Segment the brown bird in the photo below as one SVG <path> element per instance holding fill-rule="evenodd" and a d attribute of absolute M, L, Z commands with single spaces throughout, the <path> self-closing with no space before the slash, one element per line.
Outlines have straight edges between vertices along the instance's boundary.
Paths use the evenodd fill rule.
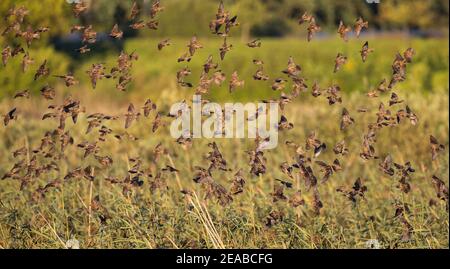
<path fill-rule="evenodd" d="M 411 110 L 409 106 L 406 106 L 406 117 L 410 120 L 411 124 L 415 126 L 415 124 L 416 126 L 419 120 L 416 114 Z"/>
<path fill-rule="evenodd" d="M 368 41 L 366 41 L 362 48 L 362 50 L 360 52 L 362 59 L 363 62 L 365 63 L 369 54 L 370 52 L 371 54 L 374 50 L 371 48 L 369 48 L 369 44 Z"/>
<path fill-rule="evenodd" d="M 367 192 L 367 187 L 363 185 L 361 178 L 358 178 L 355 182 L 351 190 L 348 190 L 342 187 L 338 188 L 336 191 L 341 193 L 351 201 L 354 203 L 358 202 L 357 201 L 357 198 L 360 197 L 363 199 L 365 199 L 365 192 Z"/>
<path fill-rule="evenodd" d="M 318 85 L 317 81 L 315 81 L 312 87 L 312 95 L 313 97 L 317 97 L 321 95 L 322 94 L 321 91 L 319 84 Z"/>
<path fill-rule="evenodd" d="M 316 165 L 317 163 L 321 168 L 321 170 L 324 174 L 321 183 L 326 183 L 333 174 L 338 172 L 342 170 L 341 164 L 340 163 L 338 159 L 335 159 L 333 163 L 330 165 L 322 161 L 316 161 Z"/>
<path fill-rule="evenodd" d="M 306 140 L 305 147 L 306 150 L 314 149 L 314 157 L 318 157 L 327 147 L 325 143 L 323 143 L 318 139 L 317 138 L 316 134 L 314 131 L 310 133 Z"/>
<path fill-rule="evenodd" d="M 157 46 L 160 51 L 165 47 L 171 45 L 170 40 L 171 39 L 165 39 L 158 43 L 158 46 Z"/>
<path fill-rule="evenodd" d="M 4 115 L 4 125 L 6 126 L 8 125 L 10 121 L 15 120 L 17 120 L 17 110 L 18 109 L 14 108 L 13 109 Z"/>
<path fill-rule="evenodd" d="M 377 88 L 378 91 L 382 92 L 386 92 L 390 90 L 388 87 L 388 84 L 386 79 L 382 79 L 384 80 L 380 82 Z"/>
<path fill-rule="evenodd" d="M 5 67 L 7 63 L 10 57 L 11 59 L 12 55 L 12 51 L 10 46 L 6 46 L 2 51 L 2 62 Z"/>
<path fill-rule="evenodd" d="M 271 85 L 273 91 L 280 91 L 285 89 L 287 80 L 280 78 L 276 78 L 278 79 L 275 79 L 273 85 L 272 83 L 272 87 Z"/>
<path fill-rule="evenodd" d="M 280 121 L 278 123 L 278 130 L 289 130 L 293 128 L 294 128 L 294 127 L 293 123 L 289 122 L 285 116 L 283 115 L 281 115 Z"/>
<path fill-rule="evenodd" d="M 213 56 L 211 55 L 209 55 L 207 59 L 207 60 L 203 66 L 203 69 L 205 74 L 209 73 L 209 71 L 213 69 L 217 69 L 218 65 L 218 64 L 213 62 Z"/>
<path fill-rule="evenodd" d="M 14 99 L 19 98 L 28 98 L 26 99 L 30 98 L 30 93 L 28 89 L 26 89 L 24 90 L 19 92 L 15 94 Z"/>
<path fill-rule="evenodd" d="M 311 41 L 315 34 L 321 30 L 321 27 L 318 25 L 316 23 L 314 18 L 312 18 L 307 29 L 308 31 L 307 39 L 309 43 Z"/>
<path fill-rule="evenodd" d="M 107 156 L 102 156 L 94 155 L 95 159 L 99 162 L 99 164 L 105 167 L 110 167 L 113 163 L 113 159 L 111 157 Z"/>
<path fill-rule="evenodd" d="M 162 120 L 162 115 L 164 115 L 160 112 L 158 112 L 155 117 L 152 127 L 152 131 L 153 133 L 156 132 L 159 127 L 163 125 Z"/>
<path fill-rule="evenodd" d="M 130 14 L 128 19 L 130 20 L 134 20 L 140 12 L 139 6 L 138 5 L 136 1 L 134 1 L 131 8 Z"/>
<path fill-rule="evenodd" d="M 73 10 L 75 17 L 79 17 L 81 13 L 82 13 L 88 9 L 87 4 L 83 1 L 77 1 L 74 5 L 72 10 Z"/>
<path fill-rule="evenodd" d="M 133 29 L 134 30 L 138 30 L 142 29 L 146 27 L 146 23 L 142 20 L 137 22 L 136 22 L 129 25 L 129 27 Z"/>
<path fill-rule="evenodd" d="M 313 190 L 313 199 L 312 203 L 314 214 L 318 216 L 319 214 L 320 216 L 320 211 L 323 207 L 323 204 L 320 198 L 320 195 L 317 187 L 316 186 Z"/>
<path fill-rule="evenodd" d="M 391 155 L 387 155 L 385 159 L 379 164 L 379 169 L 384 173 L 390 176 L 394 176 L 395 172 L 393 168 L 393 163 Z"/>
<path fill-rule="evenodd" d="M 177 59 L 177 62 L 184 62 L 182 61 L 190 62 L 192 58 L 192 57 L 189 53 L 188 51 L 187 53 L 185 53 Z"/>
<path fill-rule="evenodd" d="M 310 23 L 314 18 L 311 14 L 310 16 L 307 12 L 304 12 L 302 16 L 298 19 L 298 24 L 301 25 L 306 22 Z"/>
<path fill-rule="evenodd" d="M 164 7 L 161 6 L 160 1 L 161 0 L 155 0 L 152 5 L 151 8 L 150 13 L 150 17 L 153 18 L 160 12 L 164 10 Z"/>
<path fill-rule="evenodd" d="M 144 112 L 144 116 L 147 117 L 150 115 L 151 111 L 156 111 L 157 107 L 158 106 L 149 99 L 147 99 L 145 103 L 143 108 Z"/>
<path fill-rule="evenodd" d="M 14 57 L 22 53 L 23 53 L 24 55 L 25 51 L 20 45 L 15 46 L 12 50 L 11 55 L 13 57 Z"/>
<path fill-rule="evenodd" d="M 104 64 L 92 64 L 91 68 L 88 70 L 86 72 L 90 78 L 93 88 L 95 89 L 98 81 L 106 77 L 105 73 L 105 69 L 107 69 L 102 65 Z"/>
<path fill-rule="evenodd" d="M 343 156 L 347 155 L 349 151 L 344 140 L 342 141 L 337 143 L 333 149 L 333 150 L 336 155 L 341 154 Z"/>
<path fill-rule="evenodd" d="M 53 77 L 55 77 L 63 79 L 65 83 L 66 87 L 70 87 L 79 83 L 75 78 L 73 74 L 71 73 L 64 75 L 57 75 Z"/>
<path fill-rule="evenodd" d="M 275 184 L 274 187 L 273 192 L 269 194 L 272 196 L 273 203 L 275 203 L 279 201 L 284 201 L 288 199 L 285 195 L 284 192 L 284 185 L 280 184 Z"/>
<path fill-rule="evenodd" d="M 340 127 L 341 130 L 345 130 L 348 126 L 352 125 L 355 121 L 354 120 L 349 114 L 348 110 L 345 108 L 343 108 L 342 114 L 342 118 L 341 122 Z"/>
<path fill-rule="evenodd" d="M 28 26 L 26 31 L 22 32 L 21 32 L 18 34 L 17 35 L 23 38 L 25 41 L 28 47 L 30 47 L 32 42 L 33 41 L 39 39 L 40 39 L 41 33 L 41 31 L 34 31 L 31 26 Z"/>
<path fill-rule="evenodd" d="M 86 26 L 79 25 L 75 25 L 71 27 L 70 32 L 71 33 L 82 31 L 85 27 Z"/>
<path fill-rule="evenodd" d="M 56 97 L 56 93 L 55 89 L 47 84 L 47 85 L 43 87 L 40 91 L 42 96 L 47 100 L 52 100 Z"/>
<path fill-rule="evenodd" d="M 157 30 L 159 26 L 159 22 L 155 20 L 150 20 L 145 23 L 145 24 L 148 29 L 153 30 Z"/>
<path fill-rule="evenodd" d="M 251 62 L 254 62 L 252 63 L 259 66 L 264 65 L 264 62 L 261 60 L 255 59 Z"/>
<path fill-rule="evenodd" d="M 403 100 L 399 100 L 399 99 L 398 95 L 394 92 L 392 92 L 391 97 L 389 102 L 389 106 L 393 106 L 393 105 L 402 103 L 405 101 Z"/>
<path fill-rule="evenodd" d="M 38 78 L 48 76 L 50 74 L 50 70 L 47 66 L 47 60 L 45 60 L 40 66 L 37 71 L 34 77 L 35 82 Z"/>
<path fill-rule="evenodd" d="M 430 135 L 430 147 L 433 161 L 437 159 L 439 153 L 445 150 L 445 146 L 444 145 L 439 143 L 437 139 L 432 135 Z"/>
<path fill-rule="evenodd" d="M 256 39 L 254 40 L 253 40 L 247 43 L 247 46 L 251 48 L 257 48 L 261 47 L 262 43 L 260 40 L 262 39 Z"/>
<path fill-rule="evenodd" d="M 198 48 L 199 49 L 203 48 L 203 47 L 198 41 L 198 40 L 196 36 L 193 36 L 190 41 L 188 45 L 187 46 L 189 49 L 190 56 L 193 56 Z"/>
<path fill-rule="evenodd" d="M 253 79 L 256 80 L 261 81 L 265 81 L 269 80 L 269 76 L 265 74 L 264 74 L 263 70 L 264 70 L 263 66 L 260 66 L 257 70 L 255 74 L 253 75 Z"/>
<path fill-rule="evenodd" d="M 86 45 L 85 45 L 80 48 L 75 50 L 81 54 L 84 54 L 91 51 L 89 47 Z"/>
<path fill-rule="evenodd" d="M 329 100 L 329 105 L 333 105 L 337 103 L 342 103 L 342 99 L 340 95 L 341 90 L 340 86 L 336 85 L 331 85 L 333 86 L 328 87 L 326 91 L 328 102 Z"/>
<path fill-rule="evenodd" d="M 286 69 L 281 72 L 285 74 L 286 74 L 290 77 L 297 77 L 300 73 L 302 69 L 301 69 L 300 65 L 296 64 L 294 61 L 293 57 L 291 56 L 288 61 L 288 65 Z"/>
<path fill-rule="evenodd" d="M 92 44 L 96 42 L 97 36 L 97 32 L 94 31 L 92 25 L 87 26 L 89 27 L 84 28 L 84 30 L 82 36 L 82 42 L 85 43 Z"/>
<path fill-rule="evenodd" d="M 135 108 L 133 104 L 130 104 L 128 108 L 127 112 L 125 115 L 125 129 L 127 129 L 130 127 L 134 120 L 138 120 L 139 116 L 141 115 L 140 112 L 136 112 Z"/>
<path fill-rule="evenodd" d="M 359 17 L 356 21 L 354 28 L 355 33 L 358 38 L 359 38 L 360 34 L 363 28 L 368 29 L 369 25 L 367 21 L 364 21 L 362 17 Z"/>
<path fill-rule="evenodd" d="M 448 212 L 449 204 L 449 192 L 448 188 L 445 184 L 445 182 L 441 180 L 441 179 L 434 175 L 432 177 L 432 182 L 434 186 L 436 193 L 437 198 L 438 198 L 446 202 L 446 208 Z"/>
<path fill-rule="evenodd" d="M 29 53 L 27 51 L 24 56 L 22 60 L 22 71 L 25 73 L 27 70 L 29 65 L 33 64 L 34 63 L 34 59 L 30 57 Z"/>
<path fill-rule="evenodd" d="M 347 26 L 345 26 L 342 20 L 341 20 L 339 24 L 338 31 L 338 33 L 342 39 L 346 42 L 348 41 L 348 34 L 351 30 L 351 28 Z"/>
<path fill-rule="evenodd" d="M 222 45 L 219 50 L 220 52 L 220 56 L 221 60 L 224 60 L 226 53 L 231 50 L 233 46 L 232 44 L 228 45 L 227 43 L 227 39 L 225 38 L 224 37 L 224 41 Z"/>
<path fill-rule="evenodd" d="M 238 74 L 237 71 L 234 71 L 231 76 L 229 87 L 229 89 L 230 93 L 234 91 L 237 87 L 243 87 L 245 83 L 245 81 L 243 80 L 239 80 Z"/>
<path fill-rule="evenodd" d="M 413 48 L 409 48 L 404 52 L 403 56 L 405 60 L 407 63 L 411 63 L 412 61 L 413 56 L 415 56 L 415 50 Z"/>
<path fill-rule="evenodd" d="M 182 86 L 192 87 L 192 84 L 184 81 L 184 78 L 190 75 L 191 74 L 191 70 L 188 68 L 186 67 L 178 71 L 177 72 L 177 82 Z"/>
<path fill-rule="evenodd" d="M 212 76 L 212 82 L 217 85 L 220 86 L 226 79 L 225 73 L 224 73 L 220 70 L 216 71 Z"/>
<path fill-rule="evenodd" d="M 123 37 L 123 31 L 120 30 L 118 24 L 115 24 L 112 29 L 109 36 L 116 39 L 122 39 Z"/>
<path fill-rule="evenodd" d="M 243 192 L 244 191 L 244 187 L 246 182 L 242 174 L 242 169 L 239 169 L 234 176 L 233 180 L 232 181 L 230 189 L 230 193 L 233 195 L 237 195 Z"/>
<path fill-rule="evenodd" d="M 340 69 L 347 61 L 347 57 L 340 53 L 338 53 L 336 57 L 335 62 L 334 73 L 335 73 L 340 70 Z"/>

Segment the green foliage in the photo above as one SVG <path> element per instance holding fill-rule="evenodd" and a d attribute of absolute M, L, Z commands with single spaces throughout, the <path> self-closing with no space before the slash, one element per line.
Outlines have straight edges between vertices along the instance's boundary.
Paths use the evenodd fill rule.
<path fill-rule="evenodd" d="M 5 68 L 2 64 L 0 67 L 0 98 L 7 96 L 11 97 L 20 90 L 29 89 L 32 94 L 39 94 L 39 91 L 45 84 L 50 83 L 50 85 L 60 83 L 60 80 L 50 76 L 47 80 L 42 78 L 35 82 L 34 79 L 34 75 L 37 70 L 44 60 L 48 60 L 48 66 L 52 75 L 62 75 L 66 74 L 70 64 L 68 57 L 62 54 L 55 52 L 52 48 L 46 47 L 48 48 L 32 49 L 29 50 L 30 55 L 34 60 L 34 64 L 30 65 L 25 73 L 22 72 L 22 55 L 17 56 L 9 61 Z"/>
<path fill-rule="evenodd" d="M 4 31 L 4 26 L 3 19 L 9 9 L 15 6 L 17 7 L 24 6 L 30 11 L 29 15 L 25 19 L 24 25 L 31 25 L 35 27 L 46 26 L 50 27 L 52 35 L 60 35 L 68 31 L 70 25 L 71 17 L 70 5 L 65 0 L 41 0 L 37 1 L 21 0 L 2 0 L 0 3 L 0 17 L 2 21 L 0 31 Z M 45 34 L 43 38 L 45 38 Z"/>
<path fill-rule="evenodd" d="M 245 80 L 245 87 L 238 89 L 230 96 L 228 89 L 228 79 L 222 87 L 214 86 L 209 97 L 215 100 L 248 100 L 265 99 L 277 96 L 278 93 L 272 91 L 271 86 L 274 79 L 284 75 L 280 72 L 286 67 L 289 56 L 293 56 L 296 62 L 301 65 L 303 74 L 308 79 L 307 84 L 311 87 L 315 80 L 322 87 L 327 87 L 334 83 L 339 84 L 344 92 L 367 92 L 376 87 L 383 78 L 389 79 L 391 75 L 391 66 L 396 52 L 402 52 L 409 47 L 413 47 L 417 52 L 412 64 L 408 66 L 408 80 L 398 85 L 399 89 L 422 92 L 433 91 L 433 81 L 444 81 L 447 77 L 447 83 L 443 83 L 438 88 L 448 90 L 448 76 L 442 75 L 449 70 L 448 60 L 448 41 L 442 40 L 412 40 L 400 38 L 392 39 L 369 39 L 370 46 L 376 50 L 370 55 L 367 62 L 363 64 L 359 53 L 364 40 L 351 39 L 347 44 L 340 39 L 315 40 L 309 43 L 302 39 L 262 39 L 262 48 L 254 49 L 249 48 L 239 39 L 229 39 L 228 43 L 233 44 L 233 48 L 226 56 L 224 62 L 220 61 L 218 48 L 221 44 L 222 39 L 209 39 L 199 38 L 205 48 L 199 50 L 188 65 L 193 74 L 187 77 L 187 81 L 197 85 L 203 64 L 209 55 L 213 55 L 214 61 L 220 63 L 220 69 L 226 73 L 228 78 L 233 71 L 237 71 L 241 79 Z M 133 82 L 128 90 L 131 95 L 144 96 L 148 95 L 159 98 L 167 92 L 172 96 L 187 96 L 193 93 L 192 89 L 179 88 L 176 84 L 176 72 L 187 65 L 184 63 L 177 63 L 177 58 L 187 51 L 186 45 L 189 39 L 172 39 L 172 45 L 159 52 L 156 47 L 159 39 L 139 38 L 126 42 L 125 49 L 128 53 L 135 51 L 140 57 L 133 70 Z M 104 57 L 96 57 L 87 61 L 77 68 L 76 74 L 81 81 L 89 83 L 88 78 L 84 73 L 94 62 L 105 62 L 110 69 L 116 62 L 118 54 L 111 54 Z M 270 81 L 253 81 L 252 77 L 258 68 L 252 64 L 252 59 L 259 59 L 265 62 L 265 73 L 270 76 Z M 333 73 L 334 60 L 338 51 L 350 57 L 348 62 L 338 74 Z M 106 80 L 100 82 L 96 91 L 100 94 L 106 95 L 114 90 L 114 82 Z M 119 98 L 125 93 L 118 93 L 112 96 Z"/>

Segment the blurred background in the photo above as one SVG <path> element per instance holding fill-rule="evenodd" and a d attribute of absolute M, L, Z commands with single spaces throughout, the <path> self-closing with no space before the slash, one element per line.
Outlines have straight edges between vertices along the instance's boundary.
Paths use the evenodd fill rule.
<path fill-rule="evenodd" d="M 226 9 L 237 15 L 240 26 L 232 30 L 229 42 L 235 46 L 219 67 L 228 74 L 236 70 L 242 79 L 246 79 L 246 87 L 229 96 L 226 84 L 211 92 L 209 98 L 218 99 L 251 100 L 275 96 L 270 87 L 271 81 L 281 75 L 280 71 L 286 66 L 289 56 L 293 56 L 297 63 L 301 65 L 310 85 L 316 80 L 321 84 L 339 83 L 345 92 L 366 91 L 375 86 L 382 78 L 390 76 L 390 66 L 396 52 L 412 47 L 416 48 L 417 56 L 409 71 L 413 78 L 398 87 L 420 92 L 439 91 L 448 92 L 448 40 L 449 2 L 445 0 L 413 0 L 409 1 L 383 0 L 378 4 L 370 4 L 363 0 L 353 1 L 341 0 L 224 0 Z M 1 0 L 0 5 L 0 16 L 4 16 L 10 7 L 25 4 L 30 13 L 25 22 L 35 27 L 50 26 L 50 32 L 43 34 L 40 40 L 33 43 L 30 53 L 36 61 L 27 74 L 17 73 L 22 59 L 13 59 L 7 67 L 0 67 L 0 98 L 11 97 L 17 90 L 28 88 L 36 94 L 43 85 L 33 82 L 34 72 L 43 60 L 48 58 L 52 73 L 62 75 L 72 71 L 81 83 L 71 94 L 82 92 L 83 87 L 89 88 L 89 79 L 85 73 L 92 63 L 105 63 L 108 69 L 116 63 L 119 52 L 123 50 L 129 53 L 135 51 L 141 58 L 132 71 L 133 81 L 125 94 L 114 89 L 114 82 L 102 80 L 93 96 L 119 102 L 135 98 L 151 97 L 156 98 L 180 98 L 193 92 L 176 86 L 176 71 L 187 65 L 176 61 L 185 51 L 189 38 L 196 34 L 205 48 L 200 50 L 189 65 L 192 74 L 187 80 L 196 85 L 202 65 L 210 53 L 219 62 L 219 48 L 223 40 L 211 34 L 208 25 L 215 15 L 219 0 L 163 0 L 164 11 L 158 15 L 159 27 L 157 31 L 146 29 L 135 31 L 129 27 L 128 17 L 133 0 L 86 0 L 90 8 L 78 18 L 73 17 L 72 6 L 65 0 L 26 1 L 22 0 Z M 347 44 L 339 39 L 336 31 L 340 20 L 351 27 L 360 15 L 369 22 L 370 29 L 359 39 L 352 38 Z M 81 55 L 75 50 L 82 46 L 80 33 L 69 34 L 72 25 L 92 25 L 98 33 L 97 40 L 90 53 Z M 306 43 L 306 27 L 297 25 L 298 18 L 306 11 L 314 13 L 322 30 L 311 43 Z M 251 62 L 255 57 L 265 61 L 265 72 L 272 78 L 267 82 L 253 81 L 251 77 L 257 69 Z M 337 51 L 349 55 L 349 61 L 342 72 L 333 75 L 332 70 Z M 360 60 L 359 50 L 366 39 L 376 51 L 364 65 Z M 148 18 L 151 0 L 138 0 L 143 21 Z M 124 40 L 111 39 L 108 35 L 116 22 L 124 33 Z M 251 49 L 245 46 L 246 42 L 256 37 L 264 39 L 261 49 Z M 173 45 L 160 52 L 156 49 L 158 42 L 169 37 Z M 15 42 L 12 37 L 0 38 L 0 46 Z M 55 78 L 48 79 L 57 87 L 63 82 Z M 67 91 L 64 86 L 59 91 Z"/>

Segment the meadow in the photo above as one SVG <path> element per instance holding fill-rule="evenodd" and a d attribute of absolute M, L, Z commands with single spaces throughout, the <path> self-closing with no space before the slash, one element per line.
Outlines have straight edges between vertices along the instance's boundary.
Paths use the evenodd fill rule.
<path fill-rule="evenodd" d="M 9 179 L 0 180 L 0 248 L 65 248 L 68 239 L 78 239 L 81 248 L 367 248 L 368 240 L 377 239 L 383 248 L 449 248 L 449 217 L 445 202 L 438 200 L 431 176 L 436 175 L 448 186 L 449 172 L 449 109 L 449 62 L 448 39 L 414 39 L 401 36 L 369 36 L 346 43 L 336 38 L 325 38 L 308 43 L 302 39 L 262 39 L 262 48 L 250 49 L 239 39 L 228 39 L 234 46 L 219 68 L 228 76 L 235 70 L 246 83 L 230 95 L 226 85 L 214 88 L 204 97 L 217 102 L 234 101 L 253 102 L 280 96 L 270 88 L 273 79 L 280 77 L 291 55 L 300 66 L 309 88 L 287 107 L 285 114 L 295 128 L 280 133 L 280 144 L 276 149 L 266 152 L 267 172 L 257 177 L 249 173 L 247 151 L 255 145 L 251 139 L 215 139 L 230 171 L 214 171 L 213 178 L 228 190 L 236 172 L 242 168 L 246 184 L 242 193 L 234 196 L 231 204 L 224 206 L 213 199 L 204 199 L 205 190 L 193 181 L 196 166 L 208 166 L 205 157 L 210 150 L 207 139 L 194 140 L 191 147 L 186 148 L 176 143 L 165 126 L 155 133 L 150 132 L 152 120 L 142 118 L 127 131 L 140 139 L 136 141 L 108 139 L 103 143 L 99 154 L 111 156 L 115 161 L 109 168 L 100 167 L 93 156 L 85 157 L 76 144 L 96 138 L 97 131 L 86 135 L 87 115 L 98 112 L 123 116 L 130 102 L 140 108 L 148 97 L 164 112 L 175 102 L 192 99 L 193 90 L 178 87 L 175 73 L 188 64 L 175 61 L 185 52 L 188 39 L 172 39 L 172 45 L 158 53 L 156 39 L 139 38 L 126 41 L 125 50 L 129 53 L 135 51 L 139 56 L 132 69 L 132 83 L 127 92 L 117 91 L 113 81 L 101 80 L 94 91 L 85 72 L 94 63 L 103 62 L 109 68 L 116 63 L 118 54 L 99 55 L 73 61 L 67 56 L 47 48 L 34 51 L 36 62 L 34 68 L 47 57 L 52 57 L 49 63 L 53 74 L 64 74 L 71 70 L 81 83 L 67 90 L 58 78 L 49 77 L 47 82 L 55 85 L 58 95 L 54 102 L 42 101 L 38 95 L 43 82 L 33 83 L 32 71 L 22 75 L 14 71 L 20 69 L 20 61 L 13 59 L 7 67 L 0 69 L 1 100 L 0 109 L 2 115 L 15 106 L 20 108 L 19 120 L 0 128 L 0 177 L 11 169 L 15 162 L 12 152 L 24 146 L 28 163 L 33 148 L 39 147 L 44 133 L 56 127 L 55 122 L 40 120 L 50 103 L 61 104 L 66 96 L 71 95 L 86 107 L 86 114 L 81 114 L 76 125 L 68 121 L 67 128 L 74 140 L 57 164 L 58 170 L 34 179 L 27 188 L 20 190 L 20 182 Z M 302 146 L 312 130 L 328 147 L 318 158 L 330 164 L 334 159 L 333 146 L 344 138 L 350 151 L 341 162 L 343 170 L 333 175 L 328 182 L 317 186 L 323 206 L 318 216 L 313 210 L 314 194 L 305 187 L 298 171 L 294 170 L 293 188 L 285 188 L 285 195 L 290 196 L 300 189 L 305 204 L 294 208 L 282 199 L 274 203 L 272 193 L 277 179 L 289 180 L 279 167 L 283 162 L 296 163 L 296 150 L 285 143 L 290 140 Z M 364 161 L 360 157 L 362 138 L 368 124 L 375 121 L 380 102 L 389 103 L 390 93 L 382 94 L 377 99 L 365 96 L 384 78 L 390 78 L 395 54 L 410 47 L 416 49 L 416 55 L 408 67 L 407 80 L 395 87 L 395 92 L 405 101 L 394 109 L 402 108 L 407 104 L 420 118 L 416 127 L 405 121 L 398 126 L 383 128 L 378 134 L 375 146 L 379 160 Z M 152 179 L 143 177 L 143 184 L 124 195 L 122 186 L 105 181 L 105 177 L 125 177 L 133 165 L 129 158 L 142 159 L 142 166 L 154 175 L 168 165 L 179 170 L 164 176 L 165 188 L 152 189 Z M 411 192 L 405 193 L 398 188 L 398 181 L 380 171 L 379 164 L 389 153 L 396 164 L 410 162 L 415 170 L 411 177 Z M 221 39 L 199 39 L 205 48 L 200 50 L 188 65 L 193 71 L 187 80 L 197 84 L 204 61 L 210 54 L 218 62 Z M 65 180 L 59 188 L 52 189 L 39 199 L 33 199 L 37 188 L 56 178 L 62 180 L 74 168 L 96 166 L 94 179 Z M 343 91 L 343 104 L 330 106 L 324 97 L 311 97 L 311 86 L 316 81 L 323 89 L 337 83 Z M 354 203 L 335 190 L 340 187 L 350 188 L 359 176 L 367 188 L 364 198 Z M 258 67 L 252 64 L 253 58 L 265 61 L 265 71 L 271 79 L 265 82 L 250 79 Z M 429 135 L 435 136 L 446 148 L 435 161 L 431 160 Z M 350 111 L 356 123 L 344 131 L 338 129 L 343 106 Z M 340 72 L 333 74 L 333 66 L 337 51 L 346 54 L 350 59 Z M 359 51 L 366 38 L 375 51 L 363 65 Z M 34 95 L 29 99 L 14 100 L 10 97 L 19 89 L 29 88 Z M 411 227 L 411 238 L 404 239 L 405 226 L 395 214 L 401 210 Z M 114 133 L 123 133 L 123 119 L 107 123 Z M 160 156 L 154 150 L 159 143 L 166 149 Z M 313 163 L 314 172 L 320 177 L 320 167 Z M 283 218 L 274 218 L 272 212 L 279 212 Z M 368 113 L 356 113 L 363 106 Z"/>

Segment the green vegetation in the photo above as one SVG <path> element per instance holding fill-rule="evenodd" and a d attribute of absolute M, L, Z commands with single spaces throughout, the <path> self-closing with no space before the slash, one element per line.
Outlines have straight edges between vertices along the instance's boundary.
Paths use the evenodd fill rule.
<path fill-rule="evenodd" d="M 448 94 L 424 96 L 420 94 L 408 94 L 402 89 L 398 94 L 407 97 L 408 103 L 420 117 L 420 124 L 415 127 L 406 122 L 399 127 L 386 129 L 379 134 L 376 150 L 380 156 L 390 153 L 396 162 L 411 161 L 416 171 L 411 179 L 412 193 L 404 194 L 396 187 L 397 181 L 378 170 L 378 161 L 363 162 L 359 156 L 361 140 L 360 131 L 373 117 L 380 100 L 386 101 L 389 96 L 383 96 L 381 100 L 369 99 L 358 94 L 345 97 L 344 102 L 351 112 L 362 106 L 369 108 L 371 116 L 353 113 L 357 124 L 344 134 L 339 131 L 338 119 L 341 112 L 338 107 L 329 107 L 324 100 L 301 100 L 285 114 L 295 125 L 294 130 L 281 133 L 279 148 L 266 153 L 268 172 L 260 177 L 251 176 L 248 172 L 246 149 L 250 149 L 252 142 L 247 140 L 216 140 L 232 172 L 213 172 L 214 179 L 228 189 L 233 175 L 239 168 L 243 168 L 246 182 L 243 194 L 235 196 L 232 204 L 224 208 L 212 200 L 203 201 L 204 190 L 193 182 L 194 166 L 204 165 L 208 140 L 195 140 L 192 149 L 184 150 L 169 137 L 167 127 L 153 135 L 148 132 L 151 121 L 143 119 L 128 132 L 142 139 L 134 142 L 129 141 L 119 142 L 112 138 L 103 145 L 100 155 L 112 155 L 115 164 L 110 168 L 99 168 L 92 184 L 86 179 L 68 180 L 60 190 L 50 190 L 42 200 L 34 203 L 31 199 L 36 188 L 55 178 L 63 178 L 69 170 L 79 166 L 98 165 L 93 157 L 82 158 L 83 151 L 72 145 L 59 165 L 60 171 L 33 181 L 30 187 L 18 192 L 20 183 L 13 180 L 0 180 L 0 248 L 61 248 L 68 239 L 75 238 L 79 240 L 82 248 L 204 248 L 219 247 L 210 232 L 212 228 L 201 222 L 207 212 L 198 212 L 193 206 L 199 203 L 207 210 L 223 246 L 230 248 L 365 248 L 367 239 L 378 239 L 384 248 L 448 248 L 449 223 L 444 201 L 429 207 L 429 199 L 436 199 L 431 177 L 435 173 L 448 184 L 449 169 L 448 138 Z M 332 177 L 329 182 L 320 185 L 319 189 L 324 206 L 320 216 L 312 214 L 312 191 L 307 192 L 302 181 L 295 181 L 295 186 L 301 189 L 306 205 L 293 210 L 283 201 L 273 204 L 271 194 L 275 178 L 286 179 L 278 167 L 283 161 L 294 162 L 295 151 L 282 143 L 289 140 L 302 144 L 313 129 L 330 147 L 345 137 L 351 153 L 342 161 L 344 170 Z M 36 107 L 36 101 L 24 101 L 22 113 L 29 121 L 20 121 L 0 130 L 1 143 L 0 176 L 12 167 L 13 158 L 10 152 L 26 145 L 31 149 L 38 147 L 42 133 L 54 128 L 54 123 L 31 119 Z M 112 185 L 103 179 L 104 176 L 124 177 L 129 168 L 128 157 L 142 157 L 144 167 L 154 171 L 169 164 L 181 171 L 164 177 L 169 188 L 150 192 L 150 180 L 145 178 L 143 187 L 133 188 L 131 194 L 124 196 L 121 187 Z M 334 190 L 340 186 L 350 187 L 359 175 L 367 186 L 366 200 L 361 200 L 355 205 Z M 403 225 L 394 217 L 395 211 L 393 204 L 395 200 L 409 205 L 408 220 L 413 228 L 411 241 L 402 242 Z M 428 134 L 434 134 L 447 148 L 437 161 L 431 162 Z M 67 125 L 77 144 L 96 135 L 84 136 L 86 123 L 84 115 L 77 125 Z M 280 210 L 285 213 L 284 221 L 270 228 L 265 226 L 266 218 L 271 210 Z M 108 108 L 114 115 L 127 108 L 97 101 L 95 107 L 89 107 L 89 111 L 104 111 Z M 90 202 L 98 195 L 109 216 L 105 224 L 101 222 L 102 210 L 89 210 Z M 168 152 L 155 163 L 153 150 L 160 141 Z M 197 192 L 200 202 L 193 197 L 191 202 L 180 193 L 180 187 Z M 330 148 L 319 158 L 328 162 L 335 157 Z M 122 129 L 123 120 L 108 126 L 119 133 Z M 288 196 L 295 190 L 286 190 Z"/>

